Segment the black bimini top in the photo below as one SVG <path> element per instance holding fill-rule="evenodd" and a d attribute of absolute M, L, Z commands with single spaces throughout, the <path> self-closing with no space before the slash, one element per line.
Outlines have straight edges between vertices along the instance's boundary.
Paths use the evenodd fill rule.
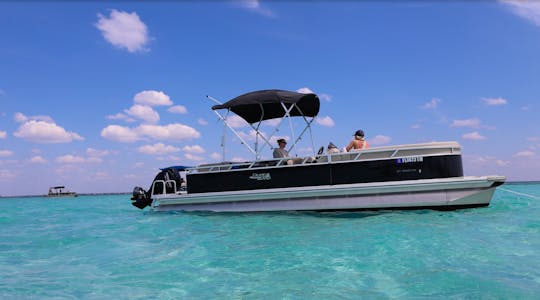
<path fill-rule="evenodd" d="M 212 110 L 225 109 L 229 109 L 242 118 L 250 124 L 270 119 L 279 118 L 284 117 L 286 112 L 281 103 L 283 103 L 288 110 L 292 105 L 297 104 L 290 112 L 290 116 L 298 116 L 313 117 L 317 116 L 320 108 L 320 104 L 318 96 L 312 93 L 306 94 L 289 91 L 275 90 L 264 90 L 247 93 L 237 97 L 222 104 L 213 106 Z"/>

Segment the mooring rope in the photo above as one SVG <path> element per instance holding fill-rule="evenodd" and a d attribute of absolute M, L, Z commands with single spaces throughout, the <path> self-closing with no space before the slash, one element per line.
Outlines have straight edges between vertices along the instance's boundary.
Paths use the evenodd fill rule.
<path fill-rule="evenodd" d="M 496 189 L 499 190 L 514 194 L 527 197 L 538 200 L 540 200 L 540 197 L 539 197 L 532 195 L 524 193 L 517 192 L 510 190 L 508 190 L 500 187 Z"/>

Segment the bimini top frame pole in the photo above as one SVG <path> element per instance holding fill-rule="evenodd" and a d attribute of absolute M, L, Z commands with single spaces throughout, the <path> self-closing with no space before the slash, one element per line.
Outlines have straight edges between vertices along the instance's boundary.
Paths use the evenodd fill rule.
<path fill-rule="evenodd" d="M 295 92 L 280 90 L 262 90 L 245 94 L 237 97 L 223 104 L 210 96 L 206 96 L 218 104 L 212 107 L 216 114 L 224 123 L 240 140 L 247 148 L 258 159 L 267 144 L 272 147 L 270 140 L 279 129 L 283 119 L 288 118 L 291 129 L 293 144 L 290 149 L 293 149 L 296 144 L 309 127 L 311 134 L 311 124 L 319 112 L 320 104 L 319 98 L 314 94 L 304 94 Z M 249 146 L 239 133 L 228 124 L 226 116 L 231 111 L 246 121 L 256 133 L 255 149 Z M 263 121 L 277 118 L 281 119 L 280 120 L 271 135 L 267 138 L 260 132 L 260 126 Z M 291 117 L 302 117 L 307 125 L 298 138 L 295 137 L 291 119 Z M 227 109 L 227 114 L 224 116 L 215 110 Z M 259 135 L 264 142 L 263 146 L 259 148 L 258 143 Z M 313 118 L 310 120 L 306 119 L 309 117 Z"/>

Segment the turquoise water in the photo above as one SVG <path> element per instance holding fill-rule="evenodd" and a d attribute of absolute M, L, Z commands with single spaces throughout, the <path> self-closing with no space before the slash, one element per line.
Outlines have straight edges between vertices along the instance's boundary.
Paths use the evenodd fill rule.
<path fill-rule="evenodd" d="M 129 195 L 87 196 L 60 199 L 34 198 L 0 198 L 0 299 L 7 299 L 321 299 L 385 299 L 389 298 L 470 299 L 538 299 L 540 292 L 540 184 L 506 184 L 496 191 L 491 207 L 447 212 L 429 211 L 334 213 L 261 213 L 239 214 L 185 213 L 156 213 L 138 210 L 130 205 Z"/>

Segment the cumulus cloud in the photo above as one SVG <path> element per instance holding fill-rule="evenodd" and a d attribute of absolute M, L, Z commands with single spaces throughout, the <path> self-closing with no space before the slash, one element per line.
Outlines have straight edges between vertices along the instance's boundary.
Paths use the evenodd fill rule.
<path fill-rule="evenodd" d="M 169 108 L 168 111 L 172 113 L 182 114 L 186 114 L 187 112 L 187 110 L 185 106 L 180 105 L 176 105 Z"/>
<path fill-rule="evenodd" d="M 87 148 L 86 153 L 88 156 L 93 157 L 103 157 L 108 155 L 109 153 L 109 151 L 107 150 L 100 150 L 92 148 Z"/>
<path fill-rule="evenodd" d="M 244 119 L 237 115 L 232 115 L 226 118 L 227 122 L 232 128 L 240 128 L 245 127 L 249 125 Z"/>
<path fill-rule="evenodd" d="M 123 120 L 127 122 L 133 122 L 136 120 L 122 113 L 118 113 L 114 115 L 109 115 L 108 114 L 107 119 L 114 120 Z"/>
<path fill-rule="evenodd" d="M 222 155 L 216 152 L 214 152 L 210 154 L 210 158 L 214 160 L 218 160 L 222 158 Z"/>
<path fill-rule="evenodd" d="M 314 93 L 310 88 L 306 87 L 303 87 L 298 89 L 297 88 L 296 92 L 305 94 Z"/>
<path fill-rule="evenodd" d="M 369 143 L 373 145 L 382 145 L 389 144 L 391 140 L 391 137 L 386 136 L 382 135 L 376 135 L 373 139 L 369 139 Z"/>
<path fill-rule="evenodd" d="M 262 15 L 266 17 L 273 18 L 275 17 L 275 15 L 271 10 L 267 8 L 262 6 L 258 0 L 237 0 L 235 1 L 239 6 Z"/>
<path fill-rule="evenodd" d="M 145 122 L 154 124 L 158 122 L 160 118 L 158 112 L 153 109 L 149 106 L 145 105 L 134 104 L 129 110 L 124 110 L 125 113 L 133 117 L 144 120 Z"/>
<path fill-rule="evenodd" d="M 453 127 L 464 127 L 475 128 L 479 128 L 480 124 L 481 123 L 479 119 L 473 118 L 475 119 L 468 119 L 458 120 L 454 120 L 450 126 Z"/>
<path fill-rule="evenodd" d="M 56 125 L 58 124 L 42 121 L 30 120 L 23 123 L 14 134 L 16 137 L 25 139 L 31 142 L 42 143 L 67 143 L 71 142 L 75 140 L 84 140 L 81 136 L 74 132 L 70 132 L 66 131 L 63 127 Z"/>
<path fill-rule="evenodd" d="M 198 138 L 200 137 L 200 133 L 193 128 L 186 125 L 174 123 L 165 126 L 155 125 L 146 125 L 144 124 L 134 128 L 132 128 L 116 125 L 110 125 L 103 129 L 100 136 L 113 141 L 128 143 L 144 139 L 162 140 L 166 141 L 171 140 L 177 141 Z"/>
<path fill-rule="evenodd" d="M 130 53 L 147 51 L 146 45 L 149 41 L 149 37 L 147 27 L 140 19 L 136 12 L 130 13 L 113 9 L 108 17 L 98 13 L 98 21 L 95 25 L 101 32 L 106 41 L 110 43 L 114 46 L 123 49 L 127 49 Z"/>
<path fill-rule="evenodd" d="M 163 155 L 172 153 L 180 151 L 180 149 L 176 147 L 170 145 L 166 145 L 162 143 L 156 143 L 158 144 L 150 145 L 146 145 L 142 146 L 137 149 L 138 152 L 150 155 Z"/>
<path fill-rule="evenodd" d="M 26 122 L 31 120 L 47 122 L 48 123 L 54 123 L 54 120 L 49 116 L 43 115 L 31 116 L 29 117 L 19 112 L 18 112 L 14 114 L 14 120 L 19 123 L 21 123 Z"/>
<path fill-rule="evenodd" d="M 438 107 L 439 103 L 443 102 L 442 101 L 441 99 L 437 98 L 432 98 L 430 101 L 421 106 L 422 109 L 434 109 Z"/>
<path fill-rule="evenodd" d="M 196 153 L 201 154 L 206 152 L 201 146 L 197 145 L 192 145 L 194 146 L 186 146 L 181 149 L 184 151 L 190 153 Z"/>
<path fill-rule="evenodd" d="M 483 101 L 485 105 L 492 106 L 496 106 L 503 105 L 507 104 L 507 100 L 499 97 L 500 98 L 482 98 Z"/>
<path fill-rule="evenodd" d="M 7 136 L 7 132 L 5 131 L 0 131 L 0 139 L 5 139 Z"/>
<path fill-rule="evenodd" d="M 475 131 L 476 132 L 472 132 L 468 133 L 462 135 L 462 138 L 466 140 L 485 140 L 486 138 L 486 137 L 481 135 L 480 133 Z"/>
<path fill-rule="evenodd" d="M 136 94 L 134 97 L 134 103 L 150 106 L 169 106 L 173 104 L 168 95 L 161 91 L 150 90 L 146 90 Z"/>
<path fill-rule="evenodd" d="M 469 159 L 471 163 L 488 165 L 490 164 L 494 164 L 501 167 L 508 166 L 511 162 L 499 159 L 498 159 L 492 156 L 480 156 L 478 157 L 473 157 Z"/>
<path fill-rule="evenodd" d="M 31 157 L 28 161 L 29 163 L 38 164 L 44 164 L 48 163 L 48 161 L 39 155 Z"/>
<path fill-rule="evenodd" d="M 333 127 L 335 125 L 333 119 L 331 117 L 327 116 L 325 117 L 317 117 L 316 120 L 317 123 L 322 126 L 329 127 Z"/>
<path fill-rule="evenodd" d="M 194 155 L 190 153 L 185 153 L 185 155 L 184 155 L 186 159 L 196 161 L 200 161 L 204 160 L 204 158 L 200 156 Z"/>
<path fill-rule="evenodd" d="M 145 136 L 157 140 L 175 140 L 175 141 L 191 139 L 200 137 L 200 133 L 193 128 L 189 126 L 181 124 L 175 123 L 174 124 L 164 125 L 166 126 L 150 125 L 142 125 L 136 128 L 136 130 L 141 136 Z"/>
<path fill-rule="evenodd" d="M 536 1 L 500 1 L 504 4 L 509 8 L 511 12 L 525 19 L 535 25 L 540 27 L 540 2 Z"/>
<path fill-rule="evenodd" d="M 319 95 L 318 95 L 320 99 L 325 101 L 327 102 L 331 102 L 332 100 L 332 96 L 324 93 L 323 93 Z"/>
<path fill-rule="evenodd" d="M 105 138 L 110 140 L 119 142 L 128 143 L 134 142 L 140 139 L 137 133 L 133 130 L 131 128 L 117 125 L 109 125 L 101 131 L 101 136 Z"/>
<path fill-rule="evenodd" d="M 0 157 L 6 157 L 11 156 L 15 153 L 13 151 L 7 150 L 0 150 Z"/>

